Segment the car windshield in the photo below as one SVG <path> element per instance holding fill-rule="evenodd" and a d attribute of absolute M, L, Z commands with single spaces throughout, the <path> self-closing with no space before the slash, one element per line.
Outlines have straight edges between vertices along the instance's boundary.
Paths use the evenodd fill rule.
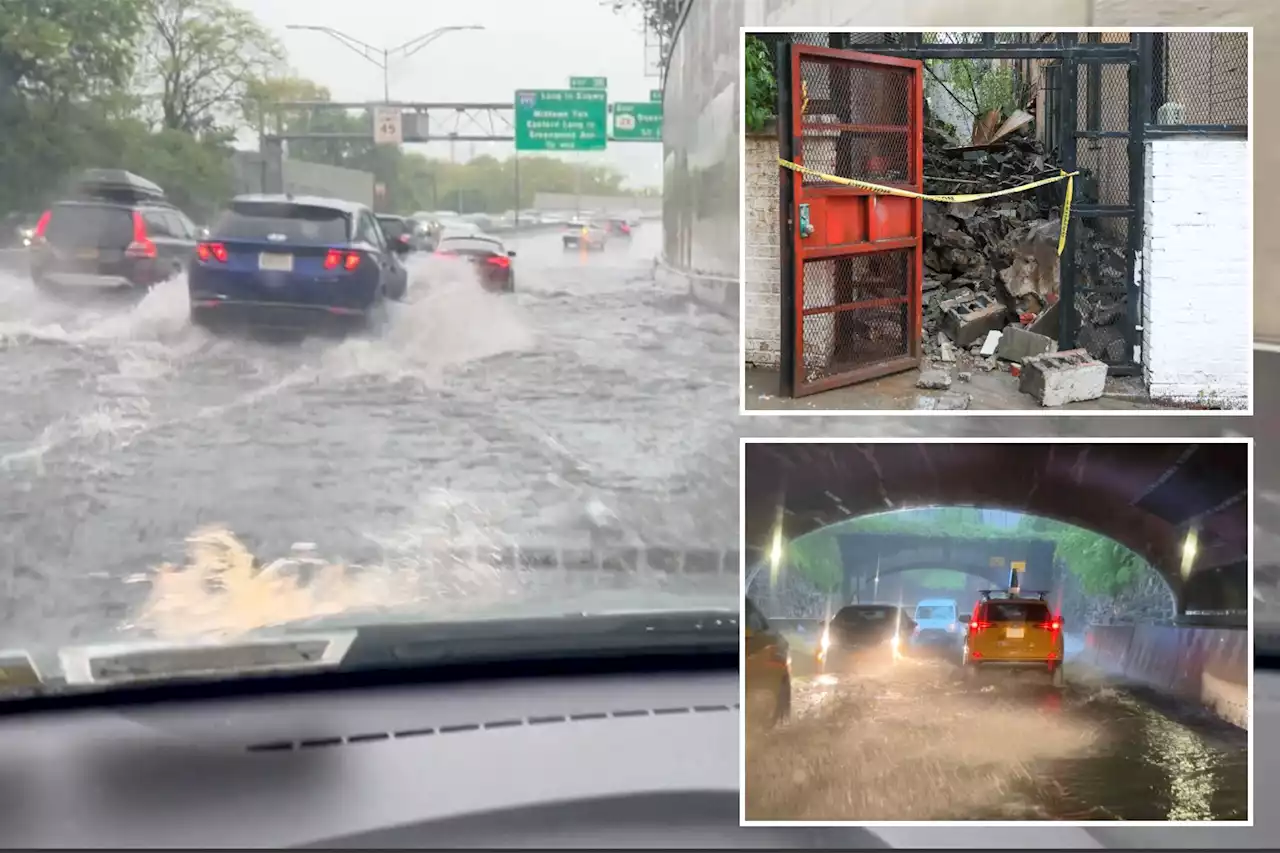
<path fill-rule="evenodd" d="M 311 22 L 398 43 L 450 23 L 420 59 L 425 82 L 394 72 L 387 93 L 325 56 L 322 34 L 292 33 L 263 0 L 101 1 L 101 15 L 55 15 L 57 3 L 5 3 L 0 48 L 5 144 L 0 147 L 0 673 L 0 706 L 15 689 L 7 655 L 30 653 L 53 690 L 72 649 L 164 643 L 193 648 L 311 630 L 563 618 L 566 642 L 583 637 L 583 615 L 741 609 L 736 393 L 727 383 L 734 324 L 725 316 L 690 311 L 647 283 L 676 244 L 659 224 L 617 246 L 600 227 L 637 203 L 661 209 L 666 157 L 661 139 L 614 141 L 610 99 L 591 89 L 566 116 L 551 102 L 530 139 L 515 112 L 517 89 L 565 90 L 580 73 L 610 74 L 615 100 L 644 102 L 655 85 L 640 61 L 584 69 L 574 47 L 604 43 L 618 56 L 643 57 L 644 39 L 624 10 L 581 0 L 568 30 L 504 46 L 502 30 L 540 32 L 544 12 L 500 2 L 432 22 L 433 4 L 330 6 Z M 728 160 L 685 187 L 729 187 Z M 403 104 L 394 141 L 372 105 Z M 696 265 L 707 249 L 686 235 L 678 251 Z M 729 210 L 700 212 L 693 220 L 731 226 Z M 452 49 L 477 61 L 433 68 Z M 218 677 L 253 669 L 242 656 Z"/>
<path fill-rule="evenodd" d="M 915 612 L 915 618 L 918 620 L 941 620 L 954 619 L 956 615 L 956 611 L 953 607 L 944 605 L 920 605 Z"/>

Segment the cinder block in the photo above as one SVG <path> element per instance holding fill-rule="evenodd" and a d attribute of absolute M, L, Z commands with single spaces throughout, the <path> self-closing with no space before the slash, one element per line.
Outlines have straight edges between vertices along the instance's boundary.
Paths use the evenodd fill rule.
<path fill-rule="evenodd" d="M 1083 348 L 1063 352 L 1043 354 L 1026 359 L 1022 365 L 1019 388 L 1022 393 L 1027 393 L 1046 407 L 1057 407 L 1069 403 L 1099 399 L 1104 393 L 1107 374 L 1107 365 L 1094 359 Z"/>
<path fill-rule="evenodd" d="M 1006 310 L 1004 306 L 983 295 L 978 295 L 973 299 L 960 304 L 955 304 L 945 310 L 943 321 L 943 329 L 958 347 L 966 348 L 986 336 L 988 332 L 1001 330 L 1005 323 Z"/>
<path fill-rule="evenodd" d="M 1058 345 L 1056 339 L 1015 326 L 1010 326 L 1004 330 L 997 347 L 996 358 L 1020 364 L 1027 358 L 1057 351 Z"/>

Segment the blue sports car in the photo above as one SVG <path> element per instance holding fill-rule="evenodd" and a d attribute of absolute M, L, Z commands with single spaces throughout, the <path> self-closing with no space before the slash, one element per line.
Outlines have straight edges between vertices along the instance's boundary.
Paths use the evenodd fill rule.
<path fill-rule="evenodd" d="M 208 230 L 188 268 L 188 284 L 192 322 L 205 326 L 234 319 L 270 325 L 294 325 L 309 318 L 325 317 L 367 322 L 386 299 L 401 300 L 407 291 L 408 274 L 400 258 L 409 248 L 386 238 L 373 212 L 362 205 L 335 199 L 286 195 L 247 195 L 234 198 Z"/>

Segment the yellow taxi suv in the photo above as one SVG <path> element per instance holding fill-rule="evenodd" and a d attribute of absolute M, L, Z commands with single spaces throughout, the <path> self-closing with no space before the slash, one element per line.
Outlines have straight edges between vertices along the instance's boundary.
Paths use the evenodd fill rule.
<path fill-rule="evenodd" d="M 743 710 L 749 727 L 756 729 L 773 728 L 789 719 L 791 708 L 791 660 L 788 642 L 770 623 L 751 599 L 746 598 L 743 623 L 745 640 L 744 675 L 746 703 Z"/>
<path fill-rule="evenodd" d="M 1064 635 L 1062 619 L 1052 612 L 1045 599 L 1047 592 L 1025 591 L 1018 593 L 994 590 L 983 590 L 971 616 L 961 618 L 965 623 L 962 664 L 965 677 L 975 677 L 981 670 L 1038 670 L 1046 674 L 1055 686 L 1063 686 Z"/>

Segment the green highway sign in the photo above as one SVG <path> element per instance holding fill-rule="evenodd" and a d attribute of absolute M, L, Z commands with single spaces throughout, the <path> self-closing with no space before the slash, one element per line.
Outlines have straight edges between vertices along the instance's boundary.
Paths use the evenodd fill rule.
<path fill-rule="evenodd" d="M 650 90 L 650 102 L 661 103 L 663 99 L 663 90 Z"/>
<path fill-rule="evenodd" d="M 612 138 L 619 141 L 662 141 L 663 107 L 662 102 L 638 102 L 636 103 L 614 103 L 613 108 L 613 131 Z"/>
<path fill-rule="evenodd" d="M 607 148 L 608 110 L 606 92 L 598 88 L 588 88 L 547 90 L 518 90 L 515 94 L 515 145 L 517 151 L 598 151 Z"/>
<path fill-rule="evenodd" d="M 607 89 L 607 77 L 570 77 L 570 88 L 575 89 Z"/>

